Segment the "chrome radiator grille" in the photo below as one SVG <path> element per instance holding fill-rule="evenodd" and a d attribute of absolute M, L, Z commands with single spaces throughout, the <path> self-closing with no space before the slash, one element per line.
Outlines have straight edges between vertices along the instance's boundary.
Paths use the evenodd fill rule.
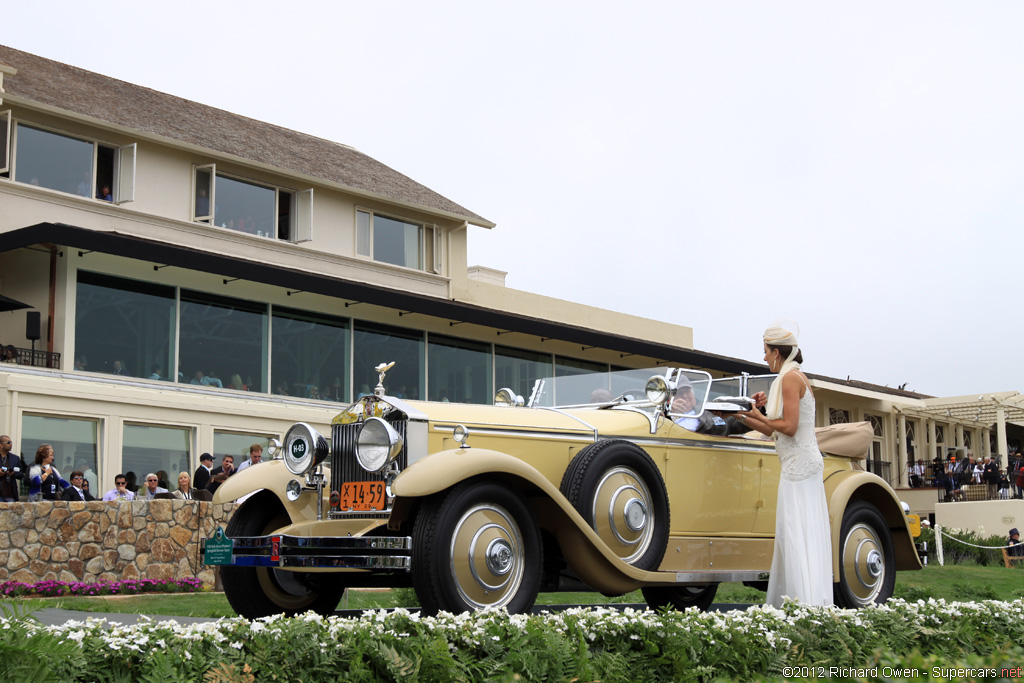
<path fill-rule="evenodd" d="M 359 481 L 384 481 L 386 472 L 374 473 L 367 472 L 358 463 L 355 456 L 356 439 L 361 422 L 342 425 L 333 425 L 331 443 L 331 470 L 330 491 L 340 491 L 343 483 Z M 408 464 L 407 443 L 407 427 L 408 421 L 404 418 L 393 421 L 388 420 L 389 425 L 402 437 L 403 447 L 396 460 L 399 470 L 404 470 Z M 329 516 L 362 517 L 385 517 L 387 513 L 361 512 L 339 512 L 333 509 Z M 390 499 L 387 506 L 390 508 Z"/>

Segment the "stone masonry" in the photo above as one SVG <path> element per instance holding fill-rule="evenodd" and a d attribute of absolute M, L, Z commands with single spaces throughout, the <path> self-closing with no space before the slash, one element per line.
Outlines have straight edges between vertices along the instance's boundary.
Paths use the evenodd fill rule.
<path fill-rule="evenodd" d="M 39 502 L 0 503 L 0 581 L 36 582 L 50 580 L 91 583 L 120 580 L 185 578 L 198 577 L 208 587 L 214 587 L 214 568 L 203 566 L 199 540 L 209 537 L 217 526 L 226 525 L 235 505 L 173 500 L 154 500 L 121 503 L 96 501 L 88 502 L 43 501 Z"/>

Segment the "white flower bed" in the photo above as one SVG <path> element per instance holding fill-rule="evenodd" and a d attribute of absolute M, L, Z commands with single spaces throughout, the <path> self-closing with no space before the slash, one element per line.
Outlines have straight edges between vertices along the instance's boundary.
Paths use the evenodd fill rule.
<path fill-rule="evenodd" d="M 940 600 L 909 602 L 896 599 L 883 606 L 860 610 L 811 608 L 790 603 L 783 609 L 764 607 L 720 613 L 677 613 L 591 608 L 529 616 L 493 611 L 426 618 L 407 610 L 367 612 L 361 619 L 323 618 L 311 613 L 295 618 L 271 617 L 251 622 L 240 618 L 184 626 L 171 620 L 123 626 L 92 618 L 48 628 L 26 619 L 0 619 L 0 646 L 7 648 L 6 661 L 30 663 L 37 654 L 57 680 L 186 680 L 200 680 L 209 672 L 219 672 L 220 680 L 487 680 L 521 674 L 525 679 L 679 680 L 703 677 L 777 676 L 801 664 L 865 668 L 881 654 L 917 652 L 948 658 L 985 655 L 1001 645 L 1024 642 L 1024 601 L 951 603 Z M 19 644 L 25 655 L 12 658 L 11 647 Z"/>

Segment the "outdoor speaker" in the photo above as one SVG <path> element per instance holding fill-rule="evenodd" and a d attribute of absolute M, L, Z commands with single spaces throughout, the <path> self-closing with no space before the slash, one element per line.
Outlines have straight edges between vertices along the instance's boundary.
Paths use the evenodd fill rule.
<path fill-rule="evenodd" d="M 40 339 L 40 312 L 36 311 L 28 311 L 26 314 L 26 337 L 28 340 L 35 341 Z"/>

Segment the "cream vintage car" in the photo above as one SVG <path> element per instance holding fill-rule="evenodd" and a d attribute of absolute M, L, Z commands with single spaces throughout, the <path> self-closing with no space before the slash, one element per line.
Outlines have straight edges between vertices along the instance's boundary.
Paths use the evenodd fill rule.
<path fill-rule="evenodd" d="M 529 612 L 539 591 L 591 589 L 612 596 L 640 589 L 650 606 L 709 607 L 721 582 L 740 581 L 763 588 L 772 562 L 779 463 L 772 441 L 748 436 L 708 436 L 676 424 L 703 413 L 714 395 L 746 388 L 744 378 L 712 381 L 708 373 L 679 369 L 634 370 L 538 380 L 528 403 L 503 388 L 493 406 L 405 401 L 386 394 L 385 366 L 379 366 L 381 385 L 334 417 L 329 439 L 302 422 L 291 427 L 274 459 L 236 474 L 217 489 L 215 503 L 245 498 L 226 527 L 231 551 L 219 560 L 228 601 L 240 615 L 251 618 L 278 613 L 333 612 L 347 587 L 413 586 L 424 612 L 463 611 L 503 605 L 511 612 Z M 835 449 L 826 447 L 824 479 L 829 504 L 836 603 L 851 608 L 889 599 L 896 570 L 921 568 L 907 516 L 890 486 L 859 465 L 872 438 L 869 429 L 865 440 L 843 438 Z M 693 386 L 698 405 L 686 418 L 671 414 L 675 387 Z"/>

